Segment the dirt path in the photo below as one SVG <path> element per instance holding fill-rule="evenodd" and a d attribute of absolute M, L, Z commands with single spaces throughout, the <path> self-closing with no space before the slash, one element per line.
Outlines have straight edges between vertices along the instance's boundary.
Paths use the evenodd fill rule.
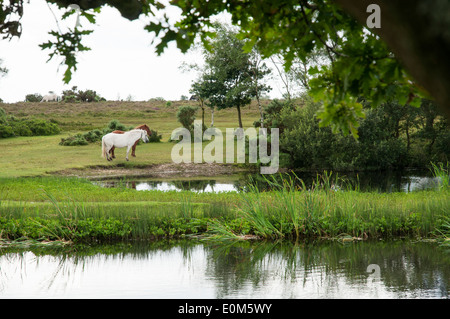
<path fill-rule="evenodd" d="M 198 164 L 193 163 L 185 164 L 166 163 L 164 164 L 156 164 L 143 167 L 135 167 L 131 168 L 112 166 L 96 166 L 79 169 L 78 168 L 62 170 L 55 173 L 54 175 L 65 176 L 73 176 L 91 179 L 104 179 L 109 178 L 132 177 L 164 178 L 177 177 L 195 177 L 225 175 L 235 174 L 241 172 L 249 172 L 248 168 L 237 167 L 236 165 L 224 164 L 210 164 L 206 163 Z"/>

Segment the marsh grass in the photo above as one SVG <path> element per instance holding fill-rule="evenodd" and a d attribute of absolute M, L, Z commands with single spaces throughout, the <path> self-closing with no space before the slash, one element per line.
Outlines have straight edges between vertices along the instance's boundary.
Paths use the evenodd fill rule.
<path fill-rule="evenodd" d="M 281 239 L 298 240 L 309 238 L 344 238 L 348 239 L 389 238 L 410 236 L 417 237 L 437 236 L 436 230 L 441 229 L 449 217 L 450 198 L 448 189 L 441 191 L 424 191 L 412 193 L 363 193 L 353 190 L 341 179 L 332 177 L 331 172 L 318 177 L 311 187 L 306 188 L 304 183 L 294 183 L 293 179 L 286 178 L 281 184 L 274 179 L 268 181 L 273 185 L 271 193 L 260 192 L 257 187 L 250 186 L 248 192 L 240 194 L 242 203 L 238 209 L 238 213 L 249 226 L 254 234 L 263 239 L 277 240 Z M 215 225 L 213 237 L 234 239 L 239 238 L 240 234 L 229 231 L 225 225 Z M 303 185 L 295 188 L 296 184 Z"/>
<path fill-rule="evenodd" d="M 224 201 L 207 195 L 203 196 L 192 192 L 162 192 L 154 191 L 138 192 L 126 188 L 108 189 L 82 180 L 69 178 L 22 178 L 18 179 L 3 179 L 0 188 L 0 238 L 15 240 L 31 239 L 36 240 L 100 241 L 166 238 L 197 234 L 206 231 L 208 222 L 213 218 L 232 216 L 229 208 Z"/>
<path fill-rule="evenodd" d="M 0 178 L 0 239 L 19 240 L 103 241 L 166 238 L 185 236 L 200 236 L 208 240 L 247 239 L 288 240 L 293 241 L 322 238 L 347 240 L 373 238 L 424 237 L 448 237 L 450 206 L 450 189 L 446 189 L 399 193 L 358 192 L 344 180 L 330 172 L 320 175 L 312 185 L 307 187 L 296 175 L 284 175 L 268 177 L 266 182 L 271 183 L 271 191 L 260 191 L 256 183 L 248 185 L 245 192 L 215 193 L 143 191 L 136 191 L 125 187 L 117 188 L 103 188 L 83 179 L 46 177 L 34 178 Z"/>
<path fill-rule="evenodd" d="M 449 163 L 448 161 L 445 165 L 442 163 L 437 163 L 437 164 L 432 162 L 431 165 L 431 169 L 430 169 L 434 177 L 438 178 L 440 182 L 439 185 L 439 189 L 442 190 L 448 189 L 450 186 L 450 168 Z"/>

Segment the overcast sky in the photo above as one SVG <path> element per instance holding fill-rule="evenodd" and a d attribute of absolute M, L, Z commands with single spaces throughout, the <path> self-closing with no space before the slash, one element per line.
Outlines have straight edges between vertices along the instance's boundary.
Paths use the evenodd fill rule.
<path fill-rule="evenodd" d="M 93 34 L 84 37 L 84 44 L 92 49 L 77 55 L 78 65 L 70 83 L 64 86 L 62 79 L 66 67 L 61 64 L 63 58 L 55 57 L 47 63 L 49 50 L 42 50 L 38 45 L 52 39 L 48 32 L 59 28 L 64 32 L 75 25 L 75 15 L 61 21 L 61 16 L 64 11 L 59 11 L 56 6 L 51 5 L 52 11 L 44 0 L 34 0 L 29 3 L 25 2 L 24 14 L 22 20 L 23 31 L 20 39 L 0 40 L 0 57 L 3 61 L 2 66 L 9 69 L 7 76 L 0 79 L 0 97 L 4 102 L 12 103 L 24 100 L 27 94 L 36 93 L 44 95 L 51 91 L 58 94 L 76 85 L 80 90 L 92 89 L 108 100 L 126 99 L 130 95 L 136 101 L 143 101 L 162 96 L 167 100 L 179 100 L 182 95 L 190 96 L 189 91 L 192 82 L 198 75 L 194 72 L 182 72 L 179 68 L 183 62 L 203 64 L 202 54 L 193 52 L 184 55 L 172 44 L 160 57 L 155 54 L 155 47 L 151 44 L 153 35 L 143 29 L 146 17 L 133 21 L 122 18 L 117 10 L 109 7 L 103 7 L 101 13 L 97 15 L 96 25 L 91 25 L 82 17 L 80 21 L 84 29 L 94 29 Z M 282 96 L 278 83 L 272 82 L 271 98 Z M 173 9 L 168 13 L 176 17 L 178 12 Z"/>

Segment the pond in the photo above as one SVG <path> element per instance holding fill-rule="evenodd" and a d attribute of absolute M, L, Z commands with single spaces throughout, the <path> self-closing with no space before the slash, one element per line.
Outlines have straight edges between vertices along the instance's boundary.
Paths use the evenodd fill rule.
<path fill-rule="evenodd" d="M 201 178 L 202 177 L 186 179 L 180 178 L 163 180 L 139 178 L 126 178 L 122 179 L 93 181 L 95 183 L 104 187 L 124 187 L 136 189 L 138 191 L 152 190 L 169 191 L 175 191 L 188 190 L 198 192 L 219 192 L 240 191 L 245 190 L 248 183 L 256 184 L 259 189 L 268 189 L 272 186 L 265 179 L 272 181 L 272 178 L 279 180 L 281 175 L 265 176 L 258 174 L 237 174 L 235 175 L 224 175 L 215 177 Z M 346 185 L 340 188 L 351 187 L 353 190 L 356 186 L 361 191 L 396 192 L 408 192 L 436 188 L 439 184 L 439 179 L 432 176 L 429 171 L 423 171 L 416 170 L 412 171 L 393 171 L 349 173 L 333 173 L 331 177 L 332 184 L 338 179 L 340 185 Z M 317 173 L 295 172 L 297 178 L 293 177 L 292 181 L 301 187 L 300 178 L 308 188 L 317 181 Z"/>
<path fill-rule="evenodd" d="M 0 298 L 156 298 L 160 299 L 235 298 L 285 299 L 346 298 L 448 298 L 450 291 L 450 252 L 433 243 L 405 241 L 370 241 L 343 243 L 334 241 L 304 243 L 244 242 L 225 244 L 217 244 L 191 240 L 142 242 L 95 246 L 82 246 L 60 249 L 30 249 L 22 251 L 0 251 Z"/>

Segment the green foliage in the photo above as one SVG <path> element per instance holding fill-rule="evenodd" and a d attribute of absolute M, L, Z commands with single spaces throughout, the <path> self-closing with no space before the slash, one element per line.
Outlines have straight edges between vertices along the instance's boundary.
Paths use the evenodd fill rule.
<path fill-rule="evenodd" d="M 128 127 L 121 123 L 117 120 L 112 120 L 108 123 L 107 127 L 101 130 L 95 129 L 85 133 L 79 133 L 73 136 L 70 136 L 66 138 L 61 138 L 59 145 L 66 146 L 78 146 L 87 145 L 90 143 L 94 143 L 100 141 L 104 135 L 116 130 L 126 131 L 134 128 L 132 126 L 128 126 Z"/>
<path fill-rule="evenodd" d="M 210 50 L 204 50 L 206 68 L 198 81 L 193 84 L 191 92 L 199 97 L 200 101 L 208 100 L 208 105 L 213 108 L 216 107 L 220 109 L 236 107 L 238 112 L 239 127 L 243 127 L 240 108 L 251 103 L 251 99 L 271 89 L 260 82 L 269 73 L 269 69 L 255 57 L 256 53 L 252 55 L 243 50 L 245 42 L 239 39 L 236 32 L 229 28 L 223 25 L 216 24 L 215 27 L 217 34 L 212 40 Z"/>
<path fill-rule="evenodd" d="M 15 136 L 13 129 L 12 130 L 11 126 L 3 124 L 0 124 L 0 138 L 5 138 Z"/>
<path fill-rule="evenodd" d="M 31 119 L 21 122 L 24 123 L 19 125 L 21 125 L 25 124 L 30 130 L 32 136 L 37 136 L 54 135 L 59 133 L 60 131 L 59 127 L 54 123 L 40 119 Z"/>
<path fill-rule="evenodd" d="M 80 133 L 73 136 L 70 136 L 66 138 L 61 138 L 59 145 L 66 146 L 78 146 L 87 145 L 89 144 L 85 138 L 84 138 L 83 134 Z"/>
<path fill-rule="evenodd" d="M 67 68 L 64 74 L 63 80 L 66 84 L 70 82 L 72 74 L 72 69 L 76 71 L 77 60 L 76 59 L 76 53 L 90 50 L 90 48 L 84 46 L 81 42 L 83 36 L 88 35 L 94 31 L 90 30 L 85 30 L 81 31 L 76 28 L 74 30 L 70 30 L 66 33 L 62 33 L 54 31 L 50 31 L 49 34 L 55 38 L 55 42 L 49 41 L 39 45 L 43 49 L 50 49 L 49 57 L 48 61 L 52 59 L 55 55 L 58 56 L 64 57 L 64 63 L 67 67 Z"/>
<path fill-rule="evenodd" d="M 223 239 L 241 239 L 252 238 L 297 240 L 308 238 L 339 238 L 343 236 L 365 238 L 394 238 L 399 236 L 434 237 L 448 226 L 449 189 L 403 193 L 358 192 L 330 172 L 317 177 L 317 181 L 307 188 L 303 182 L 298 183 L 292 178 L 281 175 L 268 180 L 273 188 L 269 191 L 260 191 L 252 184 L 247 188 L 247 192 L 233 193 L 162 192 L 158 191 L 138 192 L 128 189 L 102 188 L 80 178 L 57 178 L 53 177 L 0 179 L 0 206 L 2 213 L 0 220 L 1 239 L 67 240 L 75 242 L 85 241 L 90 242 L 118 240 L 168 238 L 193 235 Z M 42 197 L 42 189 L 46 195 Z"/>
<path fill-rule="evenodd" d="M 100 142 L 103 136 L 116 130 L 127 131 L 132 129 L 135 127 L 123 125 L 119 120 L 111 120 L 104 129 L 96 129 L 89 131 L 85 133 L 79 133 L 73 136 L 70 136 L 66 138 L 62 138 L 59 145 L 66 146 L 78 146 L 87 145 L 90 143 Z M 158 135 L 157 131 L 153 130 L 150 130 L 151 134 L 149 137 L 149 142 L 160 142 L 162 138 L 162 135 Z"/>
<path fill-rule="evenodd" d="M 155 130 L 150 129 L 151 135 L 149 137 L 149 142 L 151 143 L 155 142 L 157 143 L 161 141 L 162 137 L 162 135 L 158 135 L 158 132 Z"/>
<path fill-rule="evenodd" d="M 433 174 L 433 176 L 438 178 L 440 180 L 439 189 L 441 190 L 445 190 L 449 189 L 450 185 L 450 164 L 448 161 L 445 166 L 442 162 L 437 164 L 432 162 L 431 165 L 431 170 Z"/>
<path fill-rule="evenodd" d="M 307 61 L 318 52 L 324 52 L 326 61 L 321 67 L 314 67 L 309 70 L 309 80 L 308 85 L 315 100 L 324 104 L 318 115 L 321 127 L 331 126 L 334 132 L 341 130 L 345 135 L 350 134 L 357 138 L 359 121 L 364 115 L 363 107 L 357 98 L 361 96 L 370 101 L 372 107 L 376 107 L 386 100 L 397 100 L 400 105 L 411 104 L 418 105 L 421 100 L 417 97 L 424 93 L 414 86 L 409 76 L 381 38 L 346 12 L 336 2 L 319 0 L 307 1 L 237 1 L 214 2 L 205 7 L 201 2 L 177 1 L 173 4 L 181 10 L 181 17 L 170 32 L 164 32 L 171 23 L 167 20 L 152 23 L 145 29 L 155 32 L 160 41 L 157 46 L 158 52 L 162 52 L 169 42 L 174 41 L 183 52 L 193 44 L 196 34 L 209 47 L 213 46 L 214 40 L 210 40 L 210 32 L 215 15 L 223 11 L 230 13 L 233 24 L 239 26 L 238 38 L 247 40 L 245 47 L 248 53 L 255 45 L 265 58 L 278 54 L 284 58 L 286 70 L 290 68 L 294 60 Z"/>
<path fill-rule="evenodd" d="M 381 169 L 411 167 L 424 167 L 431 161 L 436 159 L 447 161 L 449 152 L 449 145 L 444 142 L 450 131 L 446 119 L 437 113 L 430 114 L 426 108 L 416 108 L 408 105 L 402 106 L 395 101 L 384 102 L 378 108 L 373 108 L 364 101 L 359 102 L 366 107 L 366 118 L 358 120 L 359 132 L 359 138 L 357 142 L 351 137 L 334 133 L 330 127 L 321 127 L 319 120 L 315 116 L 323 106 L 305 97 L 294 104 L 292 101 L 272 101 L 265 109 L 265 127 L 280 127 L 280 153 L 289 155 L 289 161 L 286 165 L 293 168 L 314 169 L 352 170 L 359 169 Z"/>
<path fill-rule="evenodd" d="M 62 100 L 65 102 L 98 102 L 106 99 L 99 97 L 101 96 L 97 95 L 96 91 L 91 90 L 87 90 L 83 91 L 82 90 L 78 90 L 77 86 L 73 86 L 72 89 L 63 91 L 62 94 Z"/>
<path fill-rule="evenodd" d="M 428 202 L 431 206 L 424 205 L 418 201 L 416 205 L 406 198 L 412 194 L 366 194 L 355 192 L 341 184 L 334 184 L 337 188 L 331 189 L 329 182 L 331 174 L 323 178 L 318 177 L 317 182 L 307 189 L 304 185 L 299 189 L 295 187 L 292 179 L 282 180 L 280 184 L 274 179 L 269 181 L 274 187 L 269 196 L 264 192 L 260 192 L 257 187 L 250 187 L 248 192 L 241 193 L 241 203 L 238 207 L 238 214 L 241 218 L 241 223 L 246 225 L 244 232 L 256 235 L 259 239 L 278 240 L 286 239 L 295 241 L 307 238 L 332 238 L 339 239 L 345 236 L 346 240 L 360 240 L 364 238 L 391 238 L 397 236 L 406 236 L 419 237 L 432 235 L 435 230 L 441 229 L 448 218 L 445 208 L 446 204 L 437 199 L 433 204 Z M 217 220 L 208 234 L 214 239 L 229 240 L 241 239 L 243 234 L 230 229 L 228 220 Z M 423 201 L 431 193 L 422 193 Z M 347 191 L 339 191 L 340 185 Z"/>
<path fill-rule="evenodd" d="M 128 127 L 121 123 L 119 122 L 121 121 L 117 120 L 114 119 L 109 122 L 107 126 L 106 131 L 108 131 L 108 133 L 117 130 L 126 131 L 134 128 L 130 126 L 128 126 Z"/>
<path fill-rule="evenodd" d="M 318 52 L 324 52 L 327 60 L 322 66 L 310 69 L 308 86 L 317 102 L 322 101 L 323 107 L 319 112 L 320 126 L 331 126 L 334 132 L 340 131 L 357 137 L 360 119 L 364 117 L 364 109 L 358 98 L 362 96 L 374 107 L 387 100 L 396 100 L 401 105 L 420 105 L 420 97 L 428 95 L 420 88 L 420 84 L 439 98 L 443 108 L 447 108 L 448 102 L 440 86 L 430 87 L 430 83 L 439 83 L 440 78 L 446 80 L 448 65 L 443 63 L 442 72 L 434 72 L 437 82 L 427 81 L 427 66 L 439 71 L 441 65 L 433 61 L 446 60 L 448 44 L 435 47 L 429 52 L 434 58 L 426 59 L 422 54 L 430 43 L 438 43 L 447 29 L 448 20 L 444 19 L 446 4 L 432 16 L 422 8 L 418 0 L 411 4 L 412 18 L 401 21 L 403 7 L 399 3 L 383 7 L 392 12 L 384 19 L 394 32 L 371 30 L 363 23 L 357 21 L 350 13 L 357 16 L 362 22 L 367 15 L 363 8 L 365 4 L 354 4 L 349 1 L 310 0 L 306 1 L 241 1 L 235 0 L 209 1 L 207 6 L 201 1 L 180 0 L 169 3 L 181 10 L 178 21 L 174 21 L 164 14 L 158 19 L 150 21 L 145 27 L 148 32 L 155 33 L 156 51 L 161 55 L 170 42 L 175 41 L 181 51 L 186 52 L 199 36 L 205 48 L 212 49 L 216 40 L 220 38 L 220 32 L 213 31 L 215 16 L 223 12 L 229 13 L 233 24 L 239 26 L 238 38 L 246 41 L 243 47 L 248 53 L 256 46 L 264 58 L 279 54 L 284 58 L 286 70 L 292 66 L 294 60 L 307 61 Z M 83 36 L 88 35 L 91 31 L 75 29 L 65 33 L 53 31 L 49 34 L 57 39 L 40 45 L 42 49 L 51 49 L 50 58 L 56 55 L 63 57 L 67 68 L 64 78 L 65 83 L 70 81 L 72 70 L 76 69 L 76 53 L 89 49 L 81 44 Z M 134 19 L 141 15 L 162 13 L 168 7 L 157 1 L 144 2 L 135 0 L 126 2 L 110 1 L 83 1 L 81 15 L 91 23 L 95 23 L 95 15 L 103 5 L 109 5 L 118 9 L 125 18 Z M 22 0 L 3 7 L 0 31 L 8 38 L 20 35 L 20 19 L 23 13 Z M 417 72 L 412 72 L 421 83 L 416 85 L 397 58 L 402 58 L 404 63 L 413 71 L 417 63 Z M 227 87 L 228 100 L 250 86 Z M 222 46 L 219 51 L 225 55 L 233 50 L 233 46 Z M 384 42 L 383 37 L 391 46 L 400 43 L 394 55 Z M 221 104 L 226 106 L 246 101 L 242 95 L 231 103 Z M 54 0 L 60 7 L 67 7 L 67 0 Z M 241 59 L 236 59 L 224 65 L 232 66 Z M 88 9 L 94 9 L 94 13 L 88 13 Z M 73 14 L 73 11 L 62 16 Z M 414 32 L 419 29 L 424 32 Z M 218 37 L 212 37 L 217 32 Z"/>
<path fill-rule="evenodd" d="M 58 125 L 54 123 L 40 119 L 20 119 L 13 116 L 8 116 L 4 110 L 5 109 L 0 108 L 0 138 L 3 138 L 15 136 L 39 136 L 54 135 L 59 133 L 60 129 Z"/>
<path fill-rule="evenodd" d="M 176 115 L 177 116 L 177 120 L 182 124 L 182 126 L 190 131 L 193 131 L 194 127 L 195 116 L 197 109 L 197 107 L 187 106 L 180 106 Z"/>
<path fill-rule="evenodd" d="M 35 94 L 30 94 L 26 95 L 25 100 L 27 102 L 39 102 L 41 101 L 43 97 L 42 95 L 38 93 L 33 93 Z"/>

